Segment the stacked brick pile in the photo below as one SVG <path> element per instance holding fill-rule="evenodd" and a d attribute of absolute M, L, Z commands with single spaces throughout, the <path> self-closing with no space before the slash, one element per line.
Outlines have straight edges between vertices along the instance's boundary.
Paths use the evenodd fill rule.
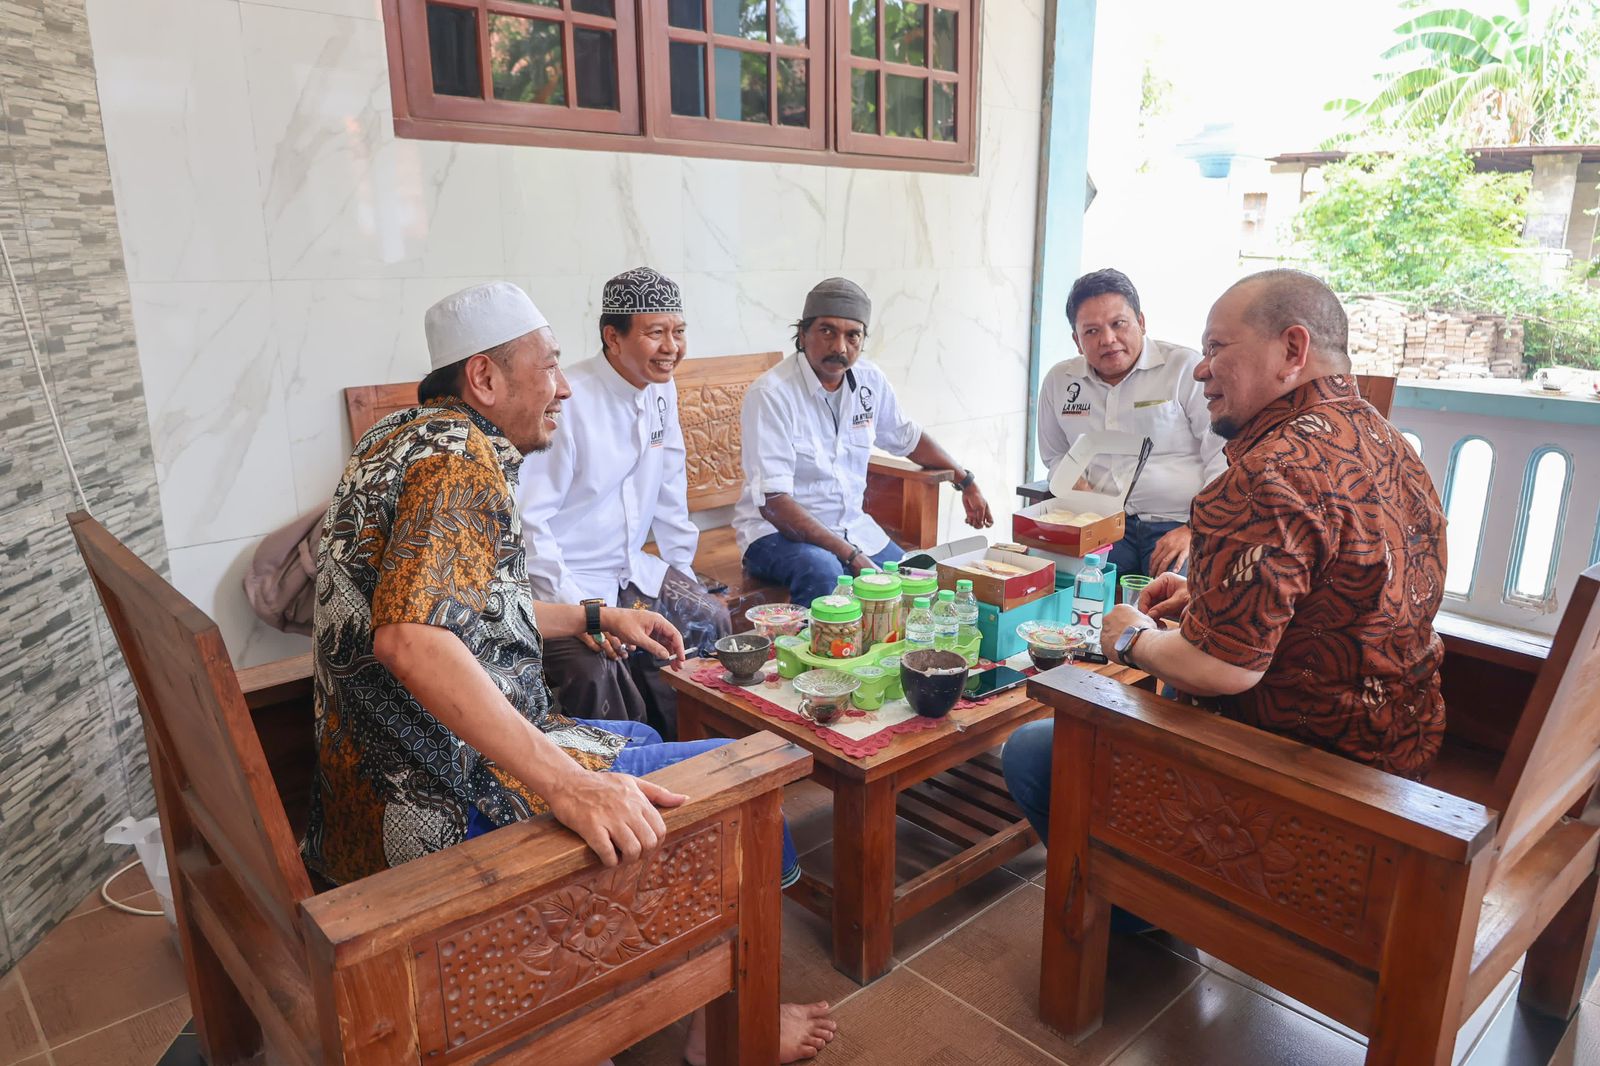
<path fill-rule="evenodd" d="M 1393 301 L 1377 297 L 1355 297 L 1344 302 L 1350 319 L 1349 349 L 1356 372 L 1426 379 L 1487 377 L 1520 379 L 1523 375 L 1523 323 L 1495 314 L 1440 310 L 1412 311 Z"/>

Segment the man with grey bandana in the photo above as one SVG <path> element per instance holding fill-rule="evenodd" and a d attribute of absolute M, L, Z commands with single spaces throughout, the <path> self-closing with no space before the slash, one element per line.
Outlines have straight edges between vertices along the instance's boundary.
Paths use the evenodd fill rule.
<path fill-rule="evenodd" d="M 604 288 L 599 326 L 601 353 L 573 367 L 567 376 L 573 395 L 565 403 L 566 415 L 548 451 L 523 462 L 518 495 L 528 556 L 529 581 L 536 599 L 646 609 L 664 615 L 683 635 L 686 647 L 707 655 L 715 641 L 732 630 L 728 608 L 700 584 L 692 569 L 699 533 L 688 514 L 685 445 L 679 421 L 674 371 L 687 352 L 687 329 L 679 286 L 657 271 L 641 266 L 611 279 Z M 583 717 L 647 722 L 669 740 L 676 736 L 676 695 L 660 676 L 654 657 L 599 634 L 586 634 L 546 642 L 546 669 L 564 707 Z M 652 536 L 659 555 L 643 550 Z"/>
<path fill-rule="evenodd" d="M 864 510 L 867 469 L 873 447 L 932 469 L 955 469 L 967 524 L 977 529 L 992 526 L 992 515 L 971 470 L 957 463 L 937 442 L 901 411 L 895 393 L 882 371 L 861 355 L 871 314 L 871 301 L 860 287 L 845 278 L 828 278 L 810 290 L 795 328 L 794 353 L 755 381 L 745 396 L 742 413 L 742 462 L 746 488 L 735 508 L 734 526 L 746 570 L 758 577 L 787 584 L 793 602 L 806 604 L 832 590 L 840 574 L 855 575 L 901 557 L 902 551 Z"/>

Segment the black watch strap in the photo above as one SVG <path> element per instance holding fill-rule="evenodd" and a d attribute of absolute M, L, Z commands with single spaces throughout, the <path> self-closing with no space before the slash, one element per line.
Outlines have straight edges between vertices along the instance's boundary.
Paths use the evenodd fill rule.
<path fill-rule="evenodd" d="M 587 635 L 597 638 L 602 635 L 601 622 L 601 609 L 605 602 L 597 597 L 581 601 L 585 611 L 585 631 Z"/>
<path fill-rule="evenodd" d="M 955 483 L 955 488 L 959 491 L 965 491 L 975 480 L 975 476 L 971 468 L 964 468 L 964 476 Z"/>

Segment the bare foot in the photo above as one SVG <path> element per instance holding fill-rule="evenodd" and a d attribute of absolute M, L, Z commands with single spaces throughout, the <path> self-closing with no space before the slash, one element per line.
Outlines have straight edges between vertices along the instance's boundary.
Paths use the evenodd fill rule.
<path fill-rule="evenodd" d="M 824 1001 L 811 1004 L 784 1004 L 780 1006 L 780 1028 L 779 1043 L 780 1063 L 787 1064 L 814 1057 L 836 1035 L 837 1025 L 828 1015 L 831 1006 Z M 705 1066 L 706 1060 L 705 1016 L 703 1010 L 694 1015 L 683 1053 L 685 1061 L 691 1066 Z"/>
<path fill-rule="evenodd" d="M 826 1001 L 809 1004 L 784 1004 L 780 1006 L 780 1063 L 786 1064 L 814 1057 L 836 1035 L 837 1025 L 829 1016 L 830 1006 Z"/>

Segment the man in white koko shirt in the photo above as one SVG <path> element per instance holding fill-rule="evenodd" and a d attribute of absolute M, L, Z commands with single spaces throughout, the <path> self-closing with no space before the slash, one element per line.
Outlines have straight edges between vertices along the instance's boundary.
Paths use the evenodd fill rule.
<path fill-rule="evenodd" d="M 1191 532 L 1187 523 L 1193 496 L 1226 468 L 1222 439 L 1212 432 L 1202 387 L 1193 374 L 1202 357 L 1194 350 L 1147 337 L 1137 292 L 1127 275 L 1110 268 L 1080 276 L 1069 294 L 1066 310 L 1079 356 L 1053 366 L 1042 383 L 1039 401 L 1039 450 L 1045 466 L 1053 471 L 1081 433 L 1113 429 L 1151 438 L 1154 447 L 1127 503 L 1126 536 L 1110 549 L 1109 558 L 1121 574 L 1157 575 L 1168 570 L 1183 572 L 1188 562 Z M 1098 487 L 1108 484 L 1108 475 L 1127 476 L 1127 463 L 1119 459 L 1115 470 L 1111 463 L 1091 463 L 1086 477 Z"/>
<path fill-rule="evenodd" d="M 699 583 L 692 568 L 699 537 L 687 508 L 686 456 L 673 373 L 686 354 L 687 332 L 679 286 L 654 270 L 639 267 L 610 280 L 604 288 L 600 321 L 602 353 L 573 367 L 566 376 L 572 392 L 549 451 L 527 457 L 521 468 L 519 492 L 530 585 L 537 601 L 645 608 L 661 613 L 682 633 L 686 648 L 708 654 L 712 643 L 732 630 L 727 606 Z M 670 740 L 676 736 L 675 699 L 649 655 L 626 649 L 603 633 L 546 641 L 544 666 L 565 712 L 580 718 L 645 720 Z M 643 551 L 652 533 L 659 556 Z"/>

